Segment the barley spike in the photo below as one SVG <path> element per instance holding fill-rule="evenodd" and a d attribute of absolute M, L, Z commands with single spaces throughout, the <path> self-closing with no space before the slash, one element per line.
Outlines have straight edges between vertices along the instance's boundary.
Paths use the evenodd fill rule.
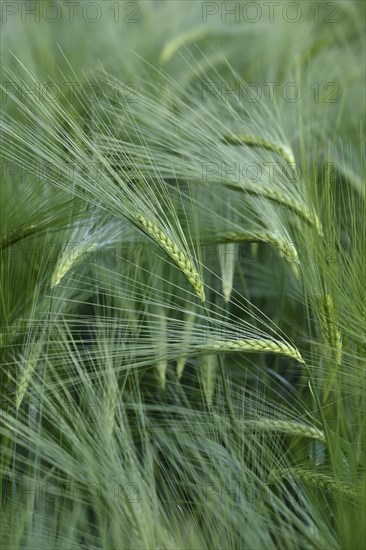
<path fill-rule="evenodd" d="M 245 242 L 269 244 L 278 249 L 282 256 L 288 260 L 291 263 L 299 264 L 298 254 L 296 249 L 292 243 L 281 239 L 271 232 L 252 232 L 227 232 L 219 235 L 219 241 L 228 242 Z"/>
<path fill-rule="evenodd" d="M 65 276 L 72 268 L 81 258 L 85 254 L 90 252 L 96 249 L 97 245 L 96 243 L 90 243 L 83 246 L 77 247 L 71 255 L 67 257 L 63 256 L 61 258 L 57 265 L 55 270 L 51 278 L 51 288 L 53 288 L 59 284 Z"/>
<path fill-rule="evenodd" d="M 238 339 L 240 340 L 224 341 L 226 340 L 217 341 L 197 347 L 199 352 L 247 352 L 268 352 L 290 357 L 301 363 L 305 363 L 299 351 L 293 346 L 280 342 L 276 342 L 268 340 L 252 339 Z"/>
<path fill-rule="evenodd" d="M 243 134 L 233 134 L 224 136 L 224 141 L 229 144 L 236 145 L 246 145 L 254 147 L 261 147 L 268 150 L 272 151 L 276 153 L 280 156 L 289 164 L 295 164 L 295 159 L 293 153 L 287 146 L 277 144 L 259 136 L 254 136 Z"/>
<path fill-rule="evenodd" d="M 143 228 L 146 233 L 153 238 L 157 243 L 169 256 L 176 264 L 179 267 L 199 298 L 200 298 L 203 304 L 205 300 L 204 286 L 201 278 L 189 259 L 185 254 L 158 226 L 147 220 L 142 215 L 138 214 L 136 218 Z"/>
<path fill-rule="evenodd" d="M 23 369 L 22 375 L 19 382 L 17 390 L 15 403 L 16 405 L 16 410 L 19 410 L 21 404 L 23 400 L 27 390 L 33 373 L 35 369 L 36 363 L 35 361 L 30 360 L 26 362 L 26 363 Z"/>
<path fill-rule="evenodd" d="M 359 497 L 359 494 L 355 488 L 347 483 L 338 481 L 331 477 L 321 473 L 304 471 L 300 469 L 288 468 L 283 470 L 276 470 L 271 473 L 269 480 L 272 482 L 278 479 L 285 478 L 291 478 L 315 486 L 328 492 L 342 494 L 343 496 L 355 499 Z"/>
<path fill-rule="evenodd" d="M 326 440 L 324 433 L 320 430 L 314 427 L 298 422 L 287 420 L 283 420 L 267 418 L 260 418 L 252 421 L 248 421 L 248 424 L 257 428 L 270 431 L 279 431 L 290 435 L 311 438 L 309 439 L 314 439 L 325 444 Z"/>
<path fill-rule="evenodd" d="M 231 189 L 243 191 L 251 195 L 254 195 L 259 197 L 263 197 L 270 201 L 275 203 L 291 211 L 310 226 L 315 227 L 320 236 L 323 237 L 323 231 L 321 223 L 317 215 L 312 213 L 305 207 L 301 204 L 277 192 L 267 188 L 259 186 L 255 188 L 252 184 L 231 182 L 225 182 L 224 186 Z"/>

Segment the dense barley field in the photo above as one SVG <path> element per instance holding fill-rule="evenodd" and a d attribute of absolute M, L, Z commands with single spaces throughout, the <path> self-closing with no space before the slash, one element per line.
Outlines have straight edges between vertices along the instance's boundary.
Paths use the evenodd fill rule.
<path fill-rule="evenodd" d="M 1 547 L 5 549 L 134 549 L 363 550 L 366 537 L 365 416 L 366 396 L 366 322 L 365 41 L 366 3 L 362 0 L 274 2 L 255 1 L 213 2 L 170 0 L 81 2 L 4 0 L 0 7 L 1 66 L 0 281 L 0 427 Z"/>

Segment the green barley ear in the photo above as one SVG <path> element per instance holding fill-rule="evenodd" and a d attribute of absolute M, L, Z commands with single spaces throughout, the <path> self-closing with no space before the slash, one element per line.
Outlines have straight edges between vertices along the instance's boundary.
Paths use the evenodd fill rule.
<path fill-rule="evenodd" d="M 253 184 L 244 182 L 237 183 L 232 181 L 228 181 L 223 183 L 224 186 L 231 189 L 244 192 L 248 194 L 259 198 L 263 198 L 280 206 L 295 214 L 309 226 L 315 228 L 320 237 L 324 237 L 322 225 L 317 215 L 309 210 L 308 208 L 301 203 L 292 199 L 285 195 L 272 189 L 262 186 L 254 186 Z"/>
<path fill-rule="evenodd" d="M 282 157 L 285 162 L 289 164 L 295 164 L 295 158 L 293 153 L 291 149 L 287 146 L 280 144 L 275 143 L 268 140 L 262 137 L 244 134 L 233 134 L 229 135 L 225 135 L 223 138 L 225 143 L 233 145 L 247 145 L 251 147 L 259 147 L 264 149 L 269 150 L 277 154 Z"/>
<path fill-rule="evenodd" d="M 16 406 L 16 410 L 20 410 L 19 409 L 23 400 L 36 367 L 36 361 L 30 359 L 26 361 L 22 368 L 23 368 L 22 374 L 18 385 L 15 402 Z"/>
<path fill-rule="evenodd" d="M 99 248 L 104 249 L 120 241 L 122 234 L 126 235 L 127 227 L 115 219 L 97 217 L 93 214 L 88 223 L 82 222 L 73 227 L 71 232 L 69 233 L 65 248 L 59 258 L 51 278 L 51 288 L 55 287 L 62 281 L 65 276 L 87 256 Z"/>
<path fill-rule="evenodd" d="M 288 468 L 284 469 L 276 469 L 272 471 L 269 477 L 269 483 L 274 483 L 282 479 L 288 479 L 304 483 L 320 489 L 346 498 L 357 499 L 360 497 L 361 492 L 359 491 L 353 486 L 347 483 L 338 481 L 327 475 L 321 473 L 302 470 L 298 468 Z"/>
<path fill-rule="evenodd" d="M 97 243 L 91 243 L 85 244 L 86 243 L 76 247 L 72 253 L 64 252 L 61 256 L 52 275 L 51 280 L 51 289 L 57 286 L 71 269 L 76 265 L 89 253 L 95 251 L 97 247 Z"/>
<path fill-rule="evenodd" d="M 334 385 L 335 379 L 339 371 L 342 359 L 342 353 L 343 349 L 341 332 L 339 330 L 336 318 L 333 300 L 331 295 L 327 293 L 318 296 L 319 315 L 320 325 L 324 341 L 329 347 L 333 364 L 329 375 L 325 385 L 324 400 L 327 400 L 330 392 Z"/>
<path fill-rule="evenodd" d="M 182 45 L 183 46 L 193 42 L 197 42 L 198 40 L 206 35 L 208 30 L 204 25 L 200 25 L 200 26 L 188 29 L 177 36 L 175 38 L 165 45 L 160 55 L 159 60 L 162 65 L 168 63 Z"/>
<path fill-rule="evenodd" d="M 34 234 L 38 229 L 37 225 L 33 224 L 28 225 L 24 226 L 15 230 L 11 232 L 0 240 L 0 251 Z"/>
<path fill-rule="evenodd" d="M 32 350 L 30 354 L 29 358 L 25 359 L 23 364 L 21 366 L 22 371 L 17 387 L 16 396 L 15 400 L 16 410 L 19 410 L 24 398 L 35 370 L 42 350 L 42 345 L 36 344 Z"/>
<path fill-rule="evenodd" d="M 270 353 L 286 356 L 296 360 L 298 363 L 306 364 L 297 348 L 286 343 L 274 341 L 251 338 L 246 339 L 213 341 L 212 343 L 199 346 L 196 351 L 199 353 L 228 352 L 234 352 L 257 353 L 257 352 Z"/>
<path fill-rule="evenodd" d="M 173 242 L 171 238 L 167 235 L 155 224 L 150 221 L 140 214 L 136 214 L 136 218 L 139 223 L 146 234 L 153 238 L 155 241 L 168 255 L 180 269 L 192 287 L 196 294 L 200 299 L 203 304 L 205 300 L 204 284 L 192 262 L 182 250 Z"/>
<path fill-rule="evenodd" d="M 320 323 L 323 336 L 327 344 L 331 347 L 334 358 L 337 364 L 340 364 L 342 357 L 342 338 L 336 320 L 333 300 L 331 294 L 327 294 L 318 296 L 319 314 Z"/>
<path fill-rule="evenodd" d="M 240 231 L 236 232 L 232 231 L 230 232 L 226 232 L 219 235 L 219 240 L 223 242 L 234 243 L 240 243 L 245 242 L 257 244 L 259 243 L 268 244 L 277 249 L 281 256 L 290 263 L 296 278 L 300 277 L 298 267 L 300 264 L 297 250 L 293 243 L 289 242 L 269 231 Z"/>
<path fill-rule="evenodd" d="M 287 435 L 298 437 L 303 437 L 316 440 L 322 443 L 326 443 L 325 434 L 319 429 L 297 421 L 285 420 L 281 420 L 273 418 L 260 418 L 246 422 L 244 424 L 259 430 L 280 432 Z"/>

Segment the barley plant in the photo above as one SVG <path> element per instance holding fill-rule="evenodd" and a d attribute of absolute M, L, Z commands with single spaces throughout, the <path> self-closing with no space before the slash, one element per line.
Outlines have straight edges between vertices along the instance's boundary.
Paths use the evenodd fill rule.
<path fill-rule="evenodd" d="M 5 0 L 1 3 L 0 234 L 0 429 L 1 547 L 5 549 L 134 549 L 362 550 L 365 546 L 366 338 L 365 1 L 357 0 L 274 2 L 153 0 L 80 2 Z"/>

